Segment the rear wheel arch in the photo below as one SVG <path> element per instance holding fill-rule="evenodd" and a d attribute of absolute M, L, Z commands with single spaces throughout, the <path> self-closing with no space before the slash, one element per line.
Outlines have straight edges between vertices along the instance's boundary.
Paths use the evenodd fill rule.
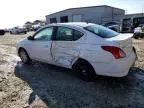
<path fill-rule="evenodd" d="M 73 64 L 72 69 L 73 67 L 73 69 L 80 78 L 86 81 L 91 81 L 95 79 L 96 77 L 96 73 L 93 67 L 87 60 L 80 58 Z"/>
<path fill-rule="evenodd" d="M 76 65 L 83 63 L 85 63 L 92 67 L 93 69 L 93 67 L 90 63 L 90 62 L 82 58 L 78 58 L 72 66 L 72 69 L 75 69 Z"/>

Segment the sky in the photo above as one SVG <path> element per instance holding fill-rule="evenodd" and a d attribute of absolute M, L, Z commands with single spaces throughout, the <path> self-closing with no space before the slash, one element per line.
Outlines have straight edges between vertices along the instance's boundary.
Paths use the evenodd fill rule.
<path fill-rule="evenodd" d="M 144 0 L 0 0 L 0 28 L 8 28 L 12 27 L 19 26 L 23 25 L 26 21 L 33 21 L 39 19 L 45 19 L 45 16 L 52 13 L 60 11 L 65 9 L 79 7 L 93 6 L 102 5 L 107 5 L 112 6 L 126 10 L 127 15 L 128 14 L 135 13 L 140 13 L 144 12 Z"/>

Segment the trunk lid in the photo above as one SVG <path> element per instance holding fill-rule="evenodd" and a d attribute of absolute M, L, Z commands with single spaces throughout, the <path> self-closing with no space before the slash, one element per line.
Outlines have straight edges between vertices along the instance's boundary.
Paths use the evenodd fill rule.
<path fill-rule="evenodd" d="M 119 35 L 108 39 L 109 41 L 113 41 L 119 44 L 119 47 L 127 54 L 125 55 L 129 55 L 132 51 L 132 40 L 133 34 L 119 34 Z"/>

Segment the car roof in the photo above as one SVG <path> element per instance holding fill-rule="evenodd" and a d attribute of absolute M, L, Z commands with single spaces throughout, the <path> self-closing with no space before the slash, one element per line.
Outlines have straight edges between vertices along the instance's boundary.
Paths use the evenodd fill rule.
<path fill-rule="evenodd" d="M 92 25 L 96 25 L 97 24 L 83 22 L 70 22 L 66 23 L 55 23 L 47 25 L 47 26 L 51 25 L 52 26 L 65 26 L 78 27 L 82 28 L 85 27 Z"/>

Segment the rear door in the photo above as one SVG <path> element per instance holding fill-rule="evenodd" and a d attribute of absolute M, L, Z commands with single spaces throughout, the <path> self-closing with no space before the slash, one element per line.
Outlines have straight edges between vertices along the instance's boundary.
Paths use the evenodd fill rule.
<path fill-rule="evenodd" d="M 71 67 L 72 63 L 79 55 L 79 43 L 75 40 L 77 40 L 83 36 L 83 33 L 80 32 L 70 28 L 60 26 L 60 27 L 57 28 L 57 35 L 55 40 L 53 41 L 52 46 L 52 54 L 54 58 L 55 63 L 58 65 L 63 66 L 69 68 Z"/>

